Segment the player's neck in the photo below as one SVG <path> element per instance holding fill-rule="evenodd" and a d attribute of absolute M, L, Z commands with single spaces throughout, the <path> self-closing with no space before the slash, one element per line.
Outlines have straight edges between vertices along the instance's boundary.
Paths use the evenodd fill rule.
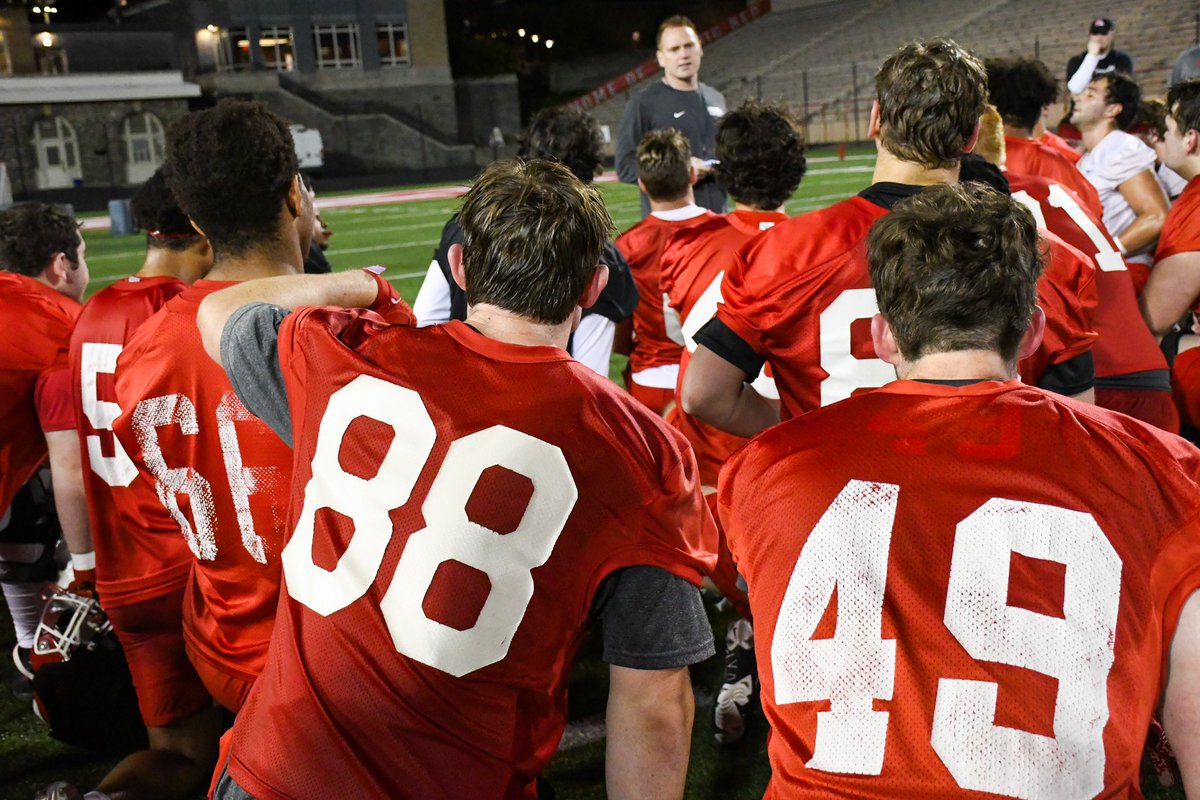
<path fill-rule="evenodd" d="M 522 346 L 550 346 L 566 350 L 571 335 L 573 316 L 558 324 L 546 324 L 537 322 L 494 305 L 482 303 L 470 307 L 465 322 L 487 338 L 506 343 Z"/>
<path fill-rule="evenodd" d="M 1116 126 L 1109 120 L 1102 120 L 1087 128 L 1080 128 L 1081 140 L 1086 151 L 1091 152 L 1109 133 L 1116 131 Z"/>
<path fill-rule="evenodd" d="M 694 205 L 694 198 L 693 193 L 689 190 L 687 194 L 677 199 L 662 201 L 650 198 L 650 206 L 651 212 L 664 212 L 673 211 Z"/>
<path fill-rule="evenodd" d="M 1016 139 L 1032 139 L 1036 138 L 1032 129 L 1022 128 L 1004 122 L 1003 128 L 1005 137 Z"/>
<path fill-rule="evenodd" d="M 777 208 L 773 209 L 766 209 L 751 205 L 735 201 L 734 211 L 739 211 L 755 213 L 786 213 L 785 209 L 785 205 L 781 205 Z"/>
<path fill-rule="evenodd" d="M 275 245 L 235 254 L 216 254 L 213 267 L 206 277 L 210 280 L 219 281 L 244 281 L 259 278 L 303 273 L 303 259 L 298 242 L 282 242 Z"/>
<path fill-rule="evenodd" d="M 957 164 L 950 168 L 928 168 L 918 164 L 900 159 L 881 146 L 879 150 L 873 175 L 873 183 L 887 182 L 910 185 L 923 186 L 942 184 L 952 184 L 958 182 L 959 168 Z"/>
<path fill-rule="evenodd" d="M 693 91 L 697 90 L 699 85 L 698 74 L 689 79 L 681 79 L 668 75 L 664 74 L 663 82 L 671 88 L 680 91 Z"/>
<path fill-rule="evenodd" d="M 158 247 L 148 247 L 142 267 L 136 273 L 137 277 L 145 279 L 161 277 L 167 277 L 179 279 L 190 283 L 196 280 L 201 270 L 192 267 L 187 253 Z"/>
<path fill-rule="evenodd" d="M 1015 375 L 1012 364 L 1007 363 L 996 351 L 984 350 L 965 350 L 961 351 L 928 354 L 912 362 L 905 362 L 897 366 L 897 376 L 903 380 L 988 380 L 1003 381 L 1012 379 Z"/>
<path fill-rule="evenodd" d="M 1172 168 L 1179 175 L 1189 182 L 1200 175 L 1200 155 L 1186 159 Z"/>

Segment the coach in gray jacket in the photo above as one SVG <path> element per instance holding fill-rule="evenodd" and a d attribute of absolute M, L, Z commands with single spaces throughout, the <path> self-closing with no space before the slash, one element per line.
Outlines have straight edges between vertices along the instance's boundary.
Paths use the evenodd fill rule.
<path fill-rule="evenodd" d="M 717 121 L 726 111 L 725 97 L 711 87 L 699 82 L 698 76 L 702 55 L 701 43 L 694 24 L 686 17 L 677 15 L 668 18 L 660 25 L 657 37 L 657 59 L 664 72 L 664 78 L 634 96 L 626 106 L 616 147 L 616 168 L 621 181 L 634 184 L 638 181 L 636 148 L 648 131 L 672 128 L 679 130 L 690 142 L 693 163 L 699 179 L 695 187 L 696 204 L 718 213 L 725 212 L 725 194 L 712 176 Z M 649 200 L 642 193 L 642 215 L 649 214 Z"/>

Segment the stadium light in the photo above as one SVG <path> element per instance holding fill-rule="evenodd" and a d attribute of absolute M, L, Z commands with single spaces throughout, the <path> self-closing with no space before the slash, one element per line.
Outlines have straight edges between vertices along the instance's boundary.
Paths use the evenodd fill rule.
<path fill-rule="evenodd" d="M 48 32 L 43 32 L 38 35 L 38 39 L 41 45 L 45 48 L 51 48 L 54 44 L 54 38 L 52 34 Z"/>
<path fill-rule="evenodd" d="M 545 44 L 546 48 L 548 49 L 552 48 L 554 44 L 554 40 L 550 39 L 546 39 Z"/>
<path fill-rule="evenodd" d="M 518 32 L 518 36 L 523 38 L 526 34 L 526 29 L 522 28 L 519 28 L 517 32 Z"/>
<path fill-rule="evenodd" d="M 538 43 L 539 41 L 539 35 L 535 34 L 534 33 L 531 37 L 531 41 L 534 43 Z"/>
<path fill-rule="evenodd" d="M 216 34 L 219 30 L 218 26 L 212 24 L 206 25 L 206 29 L 209 33 Z"/>
<path fill-rule="evenodd" d="M 38 6 L 34 6 L 32 10 L 33 14 L 40 14 L 42 9 Z"/>

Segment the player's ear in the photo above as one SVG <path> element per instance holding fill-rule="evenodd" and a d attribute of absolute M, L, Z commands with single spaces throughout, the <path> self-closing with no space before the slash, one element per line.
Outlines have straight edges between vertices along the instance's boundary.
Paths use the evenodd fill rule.
<path fill-rule="evenodd" d="M 459 288 L 466 291 L 465 278 L 465 272 L 463 266 L 463 249 L 462 245 L 457 243 L 450 246 L 447 253 L 451 274 Z"/>
<path fill-rule="evenodd" d="M 899 349 L 890 326 L 883 316 L 877 313 L 871 319 L 871 333 L 874 349 L 877 357 L 889 364 L 896 366 L 901 358 Z"/>
<path fill-rule="evenodd" d="M 285 198 L 285 202 L 289 212 L 294 218 L 302 215 L 304 208 L 304 196 L 307 191 L 303 184 L 299 174 L 293 177 L 288 193 Z"/>
<path fill-rule="evenodd" d="M 581 308 L 587 308 L 592 306 L 597 300 L 607 285 L 609 277 L 609 268 L 603 264 L 598 264 L 596 269 L 585 288 L 578 304 Z"/>
<path fill-rule="evenodd" d="M 1193 128 L 1187 131 L 1183 137 L 1185 152 L 1188 155 L 1195 155 L 1200 152 L 1200 132 Z"/>
<path fill-rule="evenodd" d="M 43 275 L 47 283 L 56 289 L 69 280 L 69 272 L 71 265 L 65 253 L 59 252 L 52 257 L 43 271 Z"/>
<path fill-rule="evenodd" d="M 1020 343 L 1018 353 L 1018 360 L 1026 358 L 1033 354 L 1041 344 L 1044 336 L 1046 321 L 1045 313 L 1040 306 L 1036 306 L 1031 317 L 1030 324 Z"/>
<path fill-rule="evenodd" d="M 191 226 L 195 232 L 201 236 L 205 237 L 207 240 L 207 236 L 196 221 L 188 216 L 188 221 Z"/>
<path fill-rule="evenodd" d="M 879 139 L 880 127 L 880 112 L 878 98 L 872 104 L 869 116 L 868 131 L 868 138 L 875 139 Z"/>
<path fill-rule="evenodd" d="M 637 181 L 637 185 L 640 191 L 644 194 L 648 195 L 647 190 L 643 181 L 642 181 L 640 177 Z"/>
<path fill-rule="evenodd" d="M 977 122 L 972 133 L 964 147 L 964 153 L 969 153 L 973 151 L 980 135 L 981 127 L 981 122 L 977 121 Z"/>
<path fill-rule="evenodd" d="M 694 163 L 689 162 L 688 178 L 690 186 L 695 186 L 699 179 L 698 176 L 697 170 Z"/>

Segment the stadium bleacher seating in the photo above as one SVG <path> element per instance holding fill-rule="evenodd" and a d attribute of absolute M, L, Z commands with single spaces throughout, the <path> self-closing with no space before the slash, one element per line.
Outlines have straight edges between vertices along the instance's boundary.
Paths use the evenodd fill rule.
<path fill-rule="evenodd" d="M 1147 96 L 1163 96 L 1172 63 L 1179 52 L 1194 43 L 1200 3 L 1175 0 L 1111 0 L 1107 2 L 1056 0 L 996 0 L 971 4 L 948 0 L 846 0 L 775 11 L 709 45 L 701 78 L 723 92 L 731 108 L 750 95 L 787 102 L 803 110 L 808 121 L 810 142 L 834 142 L 865 138 L 874 71 L 887 55 L 907 40 L 947 34 L 983 57 L 1014 55 L 1039 56 L 1061 80 L 1065 92 L 1065 65 L 1070 56 L 1084 49 L 1088 20 L 1096 15 L 1114 18 L 1118 24 L 1116 46 L 1133 56 L 1138 80 Z M 591 112 L 616 132 L 628 94 L 620 93 Z"/>

